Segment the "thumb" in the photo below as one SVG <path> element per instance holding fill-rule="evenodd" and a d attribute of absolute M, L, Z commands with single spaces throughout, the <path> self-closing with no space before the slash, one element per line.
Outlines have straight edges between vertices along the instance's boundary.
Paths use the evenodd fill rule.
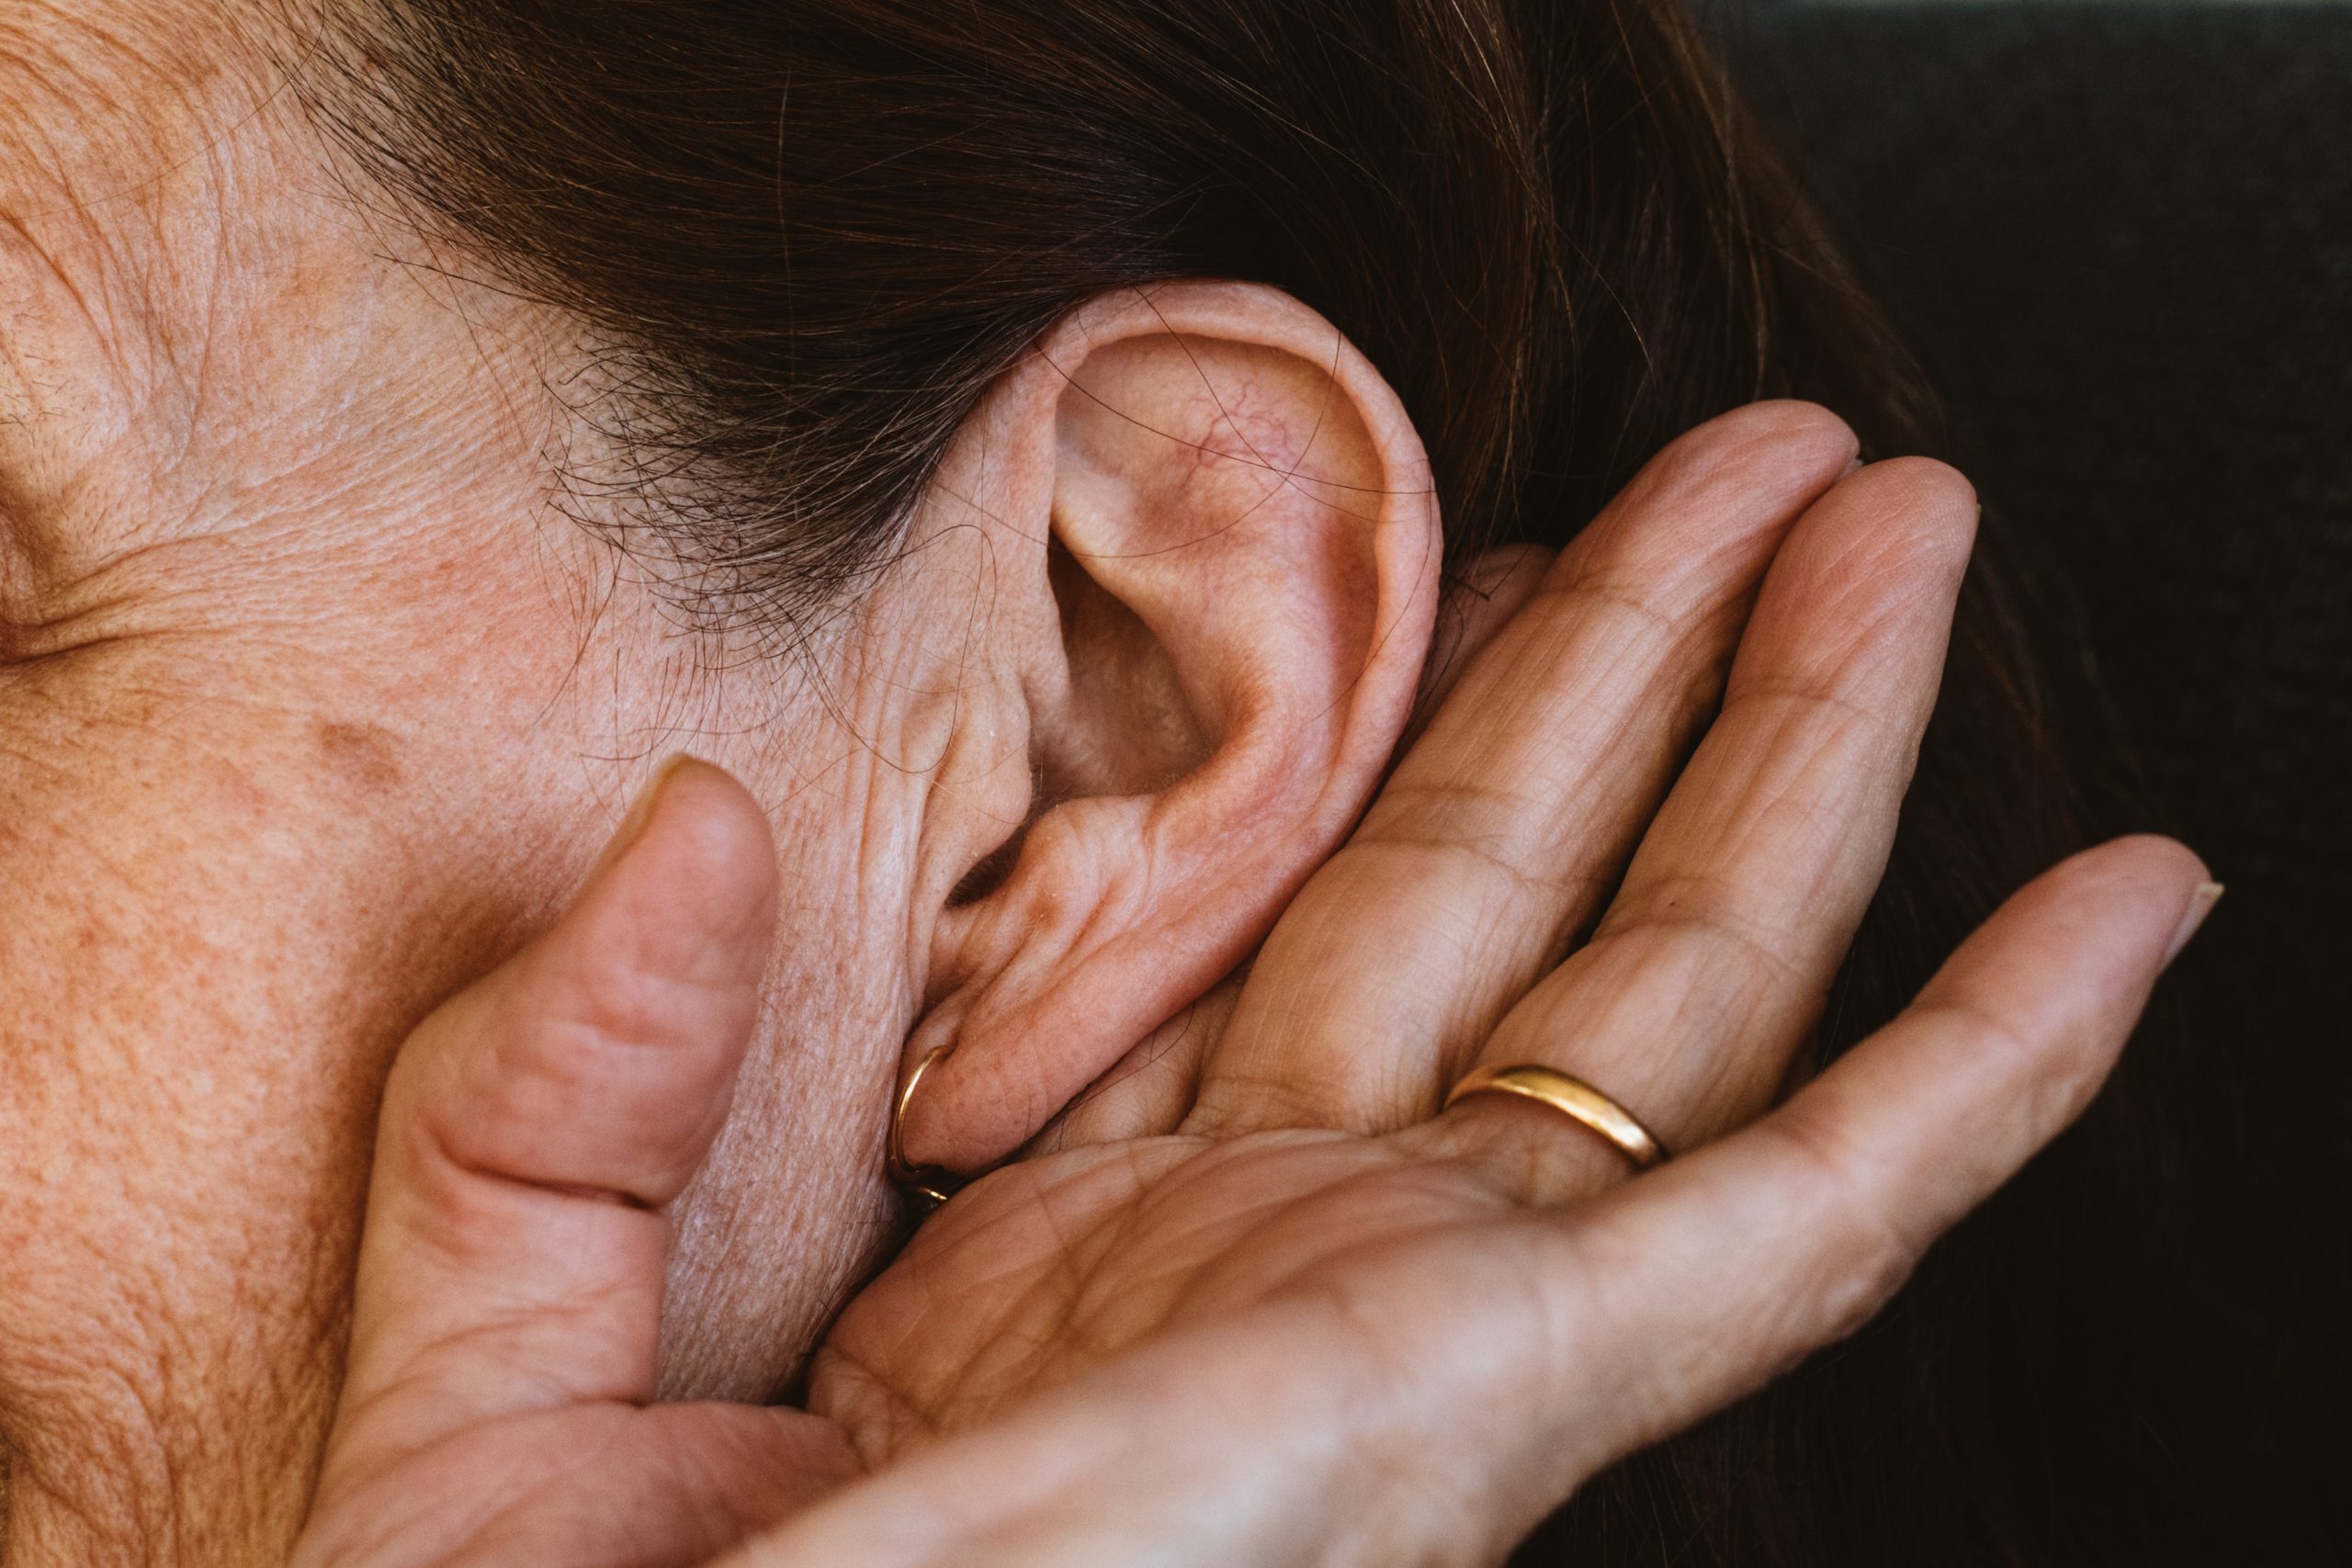
<path fill-rule="evenodd" d="M 758 1008 L 759 983 L 775 918 L 776 872 L 768 826 L 755 801 L 721 770 L 681 757 L 665 766 L 628 816 L 571 910 L 514 958 L 430 1015 L 406 1043 L 387 1084 L 359 1267 L 338 1454 L 368 1467 L 415 1450 L 464 1426 L 523 1411 L 589 1401 L 650 1400 L 668 1231 L 659 1213 L 697 1168 L 720 1124 Z"/>

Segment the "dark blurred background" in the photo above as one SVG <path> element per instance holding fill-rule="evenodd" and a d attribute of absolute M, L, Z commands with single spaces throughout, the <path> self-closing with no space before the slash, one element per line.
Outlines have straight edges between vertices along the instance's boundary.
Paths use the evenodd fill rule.
<path fill-rule="evenodd" d="M 1951 409 L 1955 455 L 1986 500 L 2034 537 L 2072 592 L 2106 690 L 2164 824 L 2203 852 L 2230 890 L 2179 976 L 2198 996 L 2217 1098 L 2256 1152 L 2240 1193 L 2251 1235 L 2285 1238 L 2277 1278 L 2302 1294 L 2279 1313 L 2276 1365 L 2302 1404 L 2294 1424 L 2313 1444 L 2340 1442 L 2342 1340 L 2352 1315 L 2352 5 L 1759 4 L 1707 17 L 1751 95 L 1797 151 L 1808 185 L 1900 321 Z M 2312 1455 L 2352 1495 L 2351 1453 Z"/>

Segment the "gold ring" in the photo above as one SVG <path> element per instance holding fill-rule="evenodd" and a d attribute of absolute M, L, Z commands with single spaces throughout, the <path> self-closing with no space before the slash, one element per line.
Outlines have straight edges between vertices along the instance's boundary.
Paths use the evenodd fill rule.
<path fill-rule="evenodd" d="M 1608 1141 L 1638 1171 L 1649 1169 L 1669 1156 L 1664 1145 L 1637 1118 L 1611 1099 L 1577 1078 L 1539 1063 L 1479 1067 L 1459 1081 L 1447 1096 L 1442 1109 L 1449 1109 L 1465 1098 L 1479 1093 L 1507 1094 L 1537 1101 L 1563 1114 Z"/>
<path fill-rule="evenodd" d="M 927 1069 L 946 1054 L 950 1047 L 943 1045 L 931 1052 L 918 1063 L 898 1091 L 889 1122 L 886 1148 L 886 1170 L 889 1179 L 901 1190 L 918 1219 L 923 1218 L 946 1201 L 968 1179 L 940 1167 L 912 1165 L 906 1159 L 903 1139 L 903 1122 L 910 1100 Z"/>

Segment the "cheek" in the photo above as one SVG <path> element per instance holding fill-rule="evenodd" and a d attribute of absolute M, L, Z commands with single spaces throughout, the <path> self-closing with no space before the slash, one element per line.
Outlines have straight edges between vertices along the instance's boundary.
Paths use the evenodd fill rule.
<path fill-rule="evenodd" d="M 519 878 L 500 899 L 460 895 L 447 843 L 495 841 L 502 826 L 440 836 L 420 828 L 417 810 L 437 794 L 406 769 L 387 733 L 363 720 L 323 724 L 278 704 L 235 699 L 239 680 L 132 639 L 35 667 L 0 693 L 0 1421 L 29 1472 L 126 1473 L 135 1453 L 209 1496 L 299 1495 L 336 1385 L 347 1283 L 379 1090 L 391 1053 L 417 1016 L 513 942 L 533 904 Z"/>

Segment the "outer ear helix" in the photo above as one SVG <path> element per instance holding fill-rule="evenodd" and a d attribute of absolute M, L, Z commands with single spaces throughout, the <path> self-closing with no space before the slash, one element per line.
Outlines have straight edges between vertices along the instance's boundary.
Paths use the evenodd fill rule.
<path fill-rule="evenodd" d="M 886 1145 L 886 1174 L 906 1200 L 911 1217 L 919 1224 L 956 1191 L 988 1171 L 965 1174 L 936 1166 L 917 1166 L 907 1160 L 903 1133 L 906 1113 L 913 1095 L 927 1070 L 953 1049 L 952 1043 L 935 1048 L 916 1064 L 898 1090 L 888 1125 Z"/>
<path fill-rule="evenodd" d="M 911 1073 L 895 1104 L 893 1179 L 922 1203 L 1023 1146 L 1135 1045 L 1241 963 L 1364 808 L 1409 717 L 1434 620 L 1442 537 L 1426 457 L 1401 400 L 1336 327 L 1291 297 L 1257 285 L 1202 281 L 1091 301 L 1057 324 L 1008 373 L 942 472 L 990 502 L 976 525 L 1017 570 L 1001 580 L 1023 615 L 1017 711 L 1029 765 L 1025 839 L 982 862 L 994 875 L 967 876 L 929 922 L 922 1010 L 905 1063 L 952 1034 L 956 1059 L 922 1065 L 922 1116 L 914 1118 Z M 976 817 L 939 841 L 958 854 L 980 834 Z M 910 1155 L 919 1146 L 942 1165 L 924 1169 Z"/>

